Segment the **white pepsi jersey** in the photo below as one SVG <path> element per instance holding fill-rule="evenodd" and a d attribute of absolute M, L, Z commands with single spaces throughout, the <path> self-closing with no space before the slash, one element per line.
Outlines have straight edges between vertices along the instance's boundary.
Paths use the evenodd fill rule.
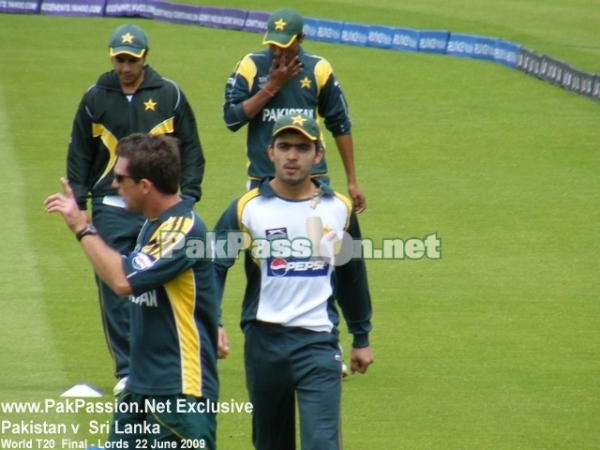
<path fill-rule="evenodd" d="M 330 260 L 320 256 L 320 242 L 323 235 L 331 231 L 344 231 L 348 223 L 351 205 L 347 199 L 336 196 L 323 197 L 313 210 L 311 206 L 312 200 L 296 201 L 283 199 L 276 196 L 267 197 L 252 196 L 243 204 L 240 216 L 241 230 L 249 233 L 252 239 L 255 262 L 260 268 L 260 292 L 256 319 L 288 326 L 301 327 L 316 331 L 331 331 L 333 325 L 328 316 L 327 301 L 332 294 L 331 275 L 333 268 Z"/>
<path fill-rule="evenodd" d="M 352 240 L 361 238 L 360 228 L 350 200 L 319 181 L 313 180 L 322 192 L 319 202 L 315 205 L 312 199 L 297 201 L 283 199 L 276 196 L 269 183 L 269 179 L 264 179 L 259 186 L 232 202 L 220 218 L 215 227 L 216 242 L 222 242 L 230 237 L 229 233 L 241 234 L 247 238 L 244 262 L 247 281 L 242 306 L 241 326 L 244 331 L 256 321 L 269 322 L 291 327 L 300 327 L 318 332 L 330 332 L 334 326 L 332 320 L 336 314 L 333 309 L 331 277 L 332 271 L 336 271 L 336 300 L 341 309 L 350 333 L 354 336 L 353 346 L 359 348 L 368 345 L 368 335 L 372 327 L 370 322 L 372 311 L 364 260 L 353 258 L 346 262 L 333 265 L 330 261 L 332 237 L 347 234 Z M 227 272 L 237 259 L 235 254 L 228 254 L 223 257 L 215 257 L 214 265 L 219 297 L 222 300 Z"/>

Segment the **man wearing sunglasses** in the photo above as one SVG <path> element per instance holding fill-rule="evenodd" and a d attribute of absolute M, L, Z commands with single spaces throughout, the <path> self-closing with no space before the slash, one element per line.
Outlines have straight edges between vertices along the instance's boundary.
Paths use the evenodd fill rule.
<path fill-rule="evenodd" d="M 212 406 L 218 397 L 218 382 L 216 364 L 218 305 L 212 260 L 205 258 L 190 258 L 185 251 L 178 251 L 188 240 L 205 239 L 206 227 L 189 204 L 178 195 L 181 166 L 176 141 L 168 136 L 153 136 L 137 133 L 118 141 L 112 186 L 121 197 L 127 210 L 140 212 L 147 218 L 139 234 L 136 247 L 129 253 L 122 254 L 107 245 L 79 208 L 71 188 L 65 179 L 60 180 L 65 193 L 51 195 L 45 200 L 46 212 L 61 214 L 70 230 L 76 237 L 98 276 L 116 293 L 127 298 L 117 299 L 131 308 L 129 379 L 119 398 L 108 439 L 114 448 L 195 448 L 215 449 L 216 411 Z"/>

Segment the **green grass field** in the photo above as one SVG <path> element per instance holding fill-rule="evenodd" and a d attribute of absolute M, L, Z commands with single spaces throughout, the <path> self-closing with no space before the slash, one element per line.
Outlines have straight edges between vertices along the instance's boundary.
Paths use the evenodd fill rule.
<path fill-rule="evenodd" d="M 355 375 L 344 381 L 343 425 L 344 449 L 600 449 L 600 283 L 599 279 L 600 165 L 600 104 L 499 65 L 457 58 L 308 42 L 304 48 L 331 61 L 349 102 L 353 121 L 359 184 L 367 196 L 368 209 L 360 218 L 363 234 L 377 243 L 386 238 L 424 237 L 435 231 L 442 240 L 442 260 L 368 261 L 374 312 L 372 342 L 377 361 L 364 376 Z M 76 383 L 90 383 L 108 394 L 100 400 L 111 403 L 112 367 L 102 334 L 92 271 L 60 218 L 44 214 L 43 198 L 59 189 L 72 119 L 82 94 L 110 66 L 106 46 L 111 31 L 126 19 L 0 15 L 0 186 L 3 202 L 0 233 L 9 253 L 0 262 L 0 402 L 28 402 L 55 399 Z M 600 0 L 457 1 L 453 2 L 388 0 L 307 1 L 298 9 L 307 16 L 501 37 L 564 60 L 583 70 L 600 73 Z M 207 162 L 203 199 L 196 209 L 211 228 L 228 202 L 244 190 L 244 132 L 230 133 L 221 122 L 223 85 L 239 57 L 260 47 L 260 35 L 132 19 L 146 30 L 150 40 L 149 63 L 163 75 L 177 80 L 194 108 Z M 239 266 L 234 270 L 227 286 L 224 321 L 232 342 L 232 356 L 219 363 L 223 400 L 247 401 L 242 362 L 242 337 L 237 326 L 244 280 Z M 0 411 L 0 421 L 61 423 L 70 427 L 66 437 L 96 441 L 105 437 L 91 432 L 90 422 L 108 423 L 110 414 L 19 414 Z M 238 414 L 218 416 L 219 449 L 250 449 L 250 416 Z M 272 11 L 286 2 L 257 0 L 251 3 L 223 1 L 226 6 Z M 329 160 L 334 188 L 345 191 L 339 159 L 333 147 Z M 58 449 L 64 436 L 17 436 L 5 431 L 0 438 L 54 438 Z"/>

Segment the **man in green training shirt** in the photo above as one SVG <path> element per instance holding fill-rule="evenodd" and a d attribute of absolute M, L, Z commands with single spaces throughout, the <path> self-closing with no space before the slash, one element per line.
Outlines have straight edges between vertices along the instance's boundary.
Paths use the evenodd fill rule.
<path fill-rule="evenodd" d="M 181 164 L 180 192 L 187 203 L 191 206 L 200 199 L 205 162 L 197 131 L 195 117 L 183 93 L 177 84 L 161 76 L 146 64 L 149 48 L 147 36 L 139 26 L 127 24 L 116 29 L 110 38 L 109 49 L 113 70 L 100 76 L 97 82 L 84 94 L 74 119 L 67 159 L 67 176 L 80 209 L 87 210 L 87 199 L 91 197 L 92 219 L 100 234 L 110 247 L 122 253 L 131 253 L 144 219 L 140 214 L 125 210 L 123 201 L 112 185 L 117 141 L 135 131 L 152 135 L 167 134 L 178 138 Z M 96 277 L 103 326 L 109 349 L 115 363 L 115 374 L 118 380 L 113 392 L 117 395 L 124 388 L 129 371 L 129 302 L 120 301 L 106 284 Z"/>
<path fill-rule="evenodd" d="M 47 213 L 60 213 L 82 247 L 99 278 L 120 297 L 114 300 L 126 303 L 131 309 L 131 352 L 128 381 L 119 398 L 109 437 L 110 446 L 116 448 L 194 448 L 215 449 L 216 416 L 209 404 L 218 401 L 218 381 L 216 364 L 218 312 L 218 305 L 212 260 L 205 258 L 188 258 L 185 252 L 176 250 L 189 240 L 205 239 L 206 229 L 204 223 L 178 194 L 181 172 L 180 153 L 174 138 L 137 133 L 122 139 L 116 149 L 117 160 L 113 169 L 112 186 L 123 200 L 126 210 L 142 213 L 146 218 L 135 247 L 130 254 L 123 254 L 109 247 L 79 208 L 76 196 L 66 180 L 61 180 L 65 194 L 54 194 L 45 201 Z"/>
<path fill-rule="evenodd" d="M 350 119 L 345 98 L 329 62 L 322 57 L 306 53 L 301 45 L 304 39 L 302 16 L 293 9 L 285 8 L 272 13 L 268 21 L 268 29 L 262 42 L 269 47 L 262 51 L 246 55 L 238 64 L 226 83 L 223 111 L 225 125 L 234 132 L 248 124 L 247 145 L 249 188 L 256 187 L 262 178 L 275 175 L 273 165 L 266 154 L 270 142 L 273 125 L 280 116 L 292 114 L 306 114 L 319 122 L 322 118 L 325 126 L 333 136 L 342 160 L 346 175 L 348 192 L 353 202 L 356 213 L 361 213 L 366 207 L 366 200 L 357 183 L 355 170 Z M 317 177 L 328 183 L 327 165 L 324 159 L 312 169 L 312 176 Z"/>

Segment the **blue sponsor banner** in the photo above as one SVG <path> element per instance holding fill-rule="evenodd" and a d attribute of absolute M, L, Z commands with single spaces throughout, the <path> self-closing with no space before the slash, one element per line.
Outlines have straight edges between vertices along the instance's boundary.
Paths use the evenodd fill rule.
<path fill-rule="evenodd" d="M 563 74 L 565 70 L 568 66 L 565 62 L 558 60 L 547 55 L 543 55 L 541 59 L 540 66 L 540 71 L 539 76 L 549 82 L 553 84 L 558 86 L 562 86 L 562 82 Z"/>
<path fill-rule="evenodd" d="M 530 55 L 527 69 L 527 73 L 528 73 L 539 78 L 542 57 L 538 54 L 534 52 Z"/>
<path fill-rule="evenodd" d="M 550 58 L 546 55 L 542 55 L 540 62 L 540 68 L 538 76 L 542 79 L 546 81 L 550 81 L 549 76 L 550 65 L 549 60 Z"/>
<path fill-rule="evenodd" d="M 369 26 L 361 24 L 351 23 L 346 22 L 343 26 L 342 34 L 341 39 L 341 43 L 350 45 L 365 46 L 367 45 L 368 36 L 369 32 Z"/>
<path fill-rule="evenodd" d="M 594 82 L 594 74 L 585 72 L 582 72 L 581 77 L 581 83 L 580 94 L 588 97 L 592 97 L 592 94 Z"/>
<path fill-rule="evenodd" d="M 173 11 L 172 4 L 167 1 L 162 1 L 158 0 L 154 2 L 152 14 L 152 18 L 155 20 L 165 21 L 172 22 L 173 20 Z"/>
<path fill-rule="evenodd" d="M 216 28 L 223 28 L 223 8 L 209 7 L 201 7 L 201 10 L 199 20 L 199 24 L 203 26 L 211 27 Z"/>
<path fill-rule="evenodd" d="M 578 69 L 576 69 L 571 66 L 567 64 L 566 63 L 563 69 L 562 76 L 562 77 L 560 85 L 564 88 L 570 90 L 571 86 L 573 82 L 573 78 L 574 72 Z"/>
<path fill-rule="evenodd" d="M 554 77 L 554 83 L 558 86 L 562 86 L 562 82 L 564 71 L 568 68 L 568 64 L 565 63 L 559 60 Z"/>
<path fill-rule="evenodd" d="M 244 24 L 243 31 L 258 33 L 265 33 L 267 28 L 267 23 L 270 13 L 266 12 L 258 11 L 249 11 Z"/>
<path fill-rule="evenodd" d="M 156 0 L 140 0 L 136 1 L 126 0 L 107 0 L 106 4 L 105 13 L 106 16 L 139 16 L 149 18 L 153 18 L 153 11 Z"/>
<path fill-rule="evenodd" d="M 305 17 L 304 20 L 303 32 L 305 33 L 307 39 L 312 40 L 317 40 L 317 34 L 318 30 L 319 20 L 314 18 Z"/>
<path fill-rule="evenodd" d="M 201 7 L 194 5 L 180 4 L 176 4 L 165 1 L 157 1 L 154 6 L 153 17 L 159 20 L 164 20 L 175 23 L 193 25 L 198 25 L 200 13 L 201 11 Z"/>
<path fill-rule="evenodd" d="M 33 1 L 10 1 L 0 0 L 0 13 L 10 13 L 31 14 L 35 14 L 39 13 L 41 0 Z"/>
<path fill-rule="evenodd" d="M 240 9 L 230 8 L 223 8 L 223 14 L 222 27 L 226 29 L 239 30 L 243 29 L 248 15 L 248 11 Z"/>
<path fill-rule="evenodd" d="M 369 31 L 367 45 L 373 47 L 386 49 L 391 48 L 394 37 L 395 29 L 392 27 L 373 25 L 369 27 Z"/>
<path fill-rule="evenodd" d="M 469 58 L 473 58 L 475 49 L 476 41 L 477 37 L 473 35 L 459 34 L 455 33 L 451 33 L 448 40 L 446 51 L 447 55 Z"/>
<path fill-rule="evenodd" d="M 404 28 L 396 28 L 394 34 L 391 47 L 393 49 L 403 51 L 418 51 L 420 35 L 420 31 L 412 29 Z"/>
<path fill-rule="evenodd" d="M 595 100 L 600 101 L 600 75 L 596 74 L 594 76 L 594 81 L 593 81 L 591 97 Z"/>
<path fill-rule="evenodd" d="M 324 42 L 334 43 L 338 43 L 340 42 L 343 29 L 343 22 L 338 21 L 324 20 L 319 20 L 318 25 L 317 31 L 316 40 Z"/>
<path fill-rule="evenodd" d="M 87 0 L 83 1 L 71 0 L 42 0 L 40 11 L 41 14 L 48 15 L 73 16 L 103 16 L 105 8 L 106 0 Z"/>
<path fill-rule="evenodd" d="M 565 89 L 572 91 L 576 91 L 579 87 L 579 79 L 578 74 L 579 70 L 572 66 L 565 64 L 565 69 L 564 67 L 562 79 L 560 85 Z"/>
<path fill-rule="evenodd" d="M 538 76 L 548 82 L 555 84 L 560 84 L 560 80 L 557 75 L 558 68 L 561 62 L 547 55 L 542 55 L 540 62 L 540 68 Z"/>
<path fill-rule="evenodd" d="M 576 93 L 580 93 L 581 86 L 581 82 L 583 74 L 579 69 L 573 67 L 571 71 L 571 77 L 570 82 L 568 86 L 565 86 L 565 88 L 571 91 Z"/>
<path fill-rule="evenodd" d="M 192 25 L 197 25 L 199 21 L 200 11 L 201 13 L 201 7 L 194 5 L 172 4 L 172 22 L 176 23 Z"/>
<path fill-rule="evenodd" d="M 527 73 L 529 69 L 530 63 L 531 58 L 537 54 L 532 50 L 521 47 L 517 55 L 517 58 L 515 64 L 515 68 L 519 70 Z"/>
<path fill-rule="evenodd" d="M 474 49 L 473 58 L 477 59 L 490 61 L 494 61 L 494 54 L 496 46 L 498 39 L 489 37 L 485 37 L 477 36 Z"/>
<path fill-rule="evenodd" d="M 514 68 L 517 60 L 517 56 L 521 47 L 511 42 L 499 40 L 496 40 L 496 46 L 494 50 L 494 56 L 493 58 L 495 62 L 506 66 L 510 68 Z"/>
<path fill-rule="evenodd" d="M 419 44 L 418 52 L 433 53 L 445 54 L 448 41 L 449 37 L 449 31 L 426 30 L 422 30 L 420 31 Z"/>

